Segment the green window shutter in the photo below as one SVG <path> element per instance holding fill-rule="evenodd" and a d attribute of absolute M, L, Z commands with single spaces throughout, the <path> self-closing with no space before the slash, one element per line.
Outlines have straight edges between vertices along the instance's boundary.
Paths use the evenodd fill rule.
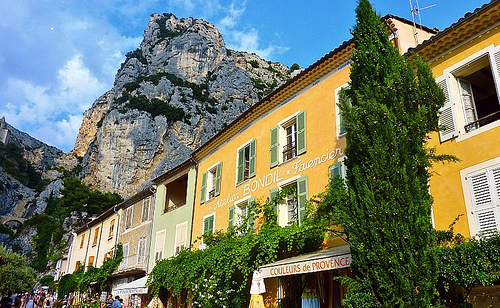
<path fill-rule="evenodd" d="M 245 151 L 245 147 L 244 147 L 239 150 L 238 151 L 238 156 L 237 175 L 237 184 L 238 184 L 244 181 L 244 177 L 245 159 L 245 154 L 244 156 Z"/>
<path fill-rule="evenodd" d="M 342 177 L 342 166 L 341 162 L 338 162 L 334 164 L 329 166 L 329 179 L 332 180 L 337 177 Z"/>
<path fill-rule="evenodd" d="M 216 196 L 220 195 L 220 190 L 221 174 L 222 162 L 217 165 L 216 174 L 215 191 L 214 195 Z"/>
<path fill-rule="evenodd" d="M 345 134 L 346 132 L 345 121 L 342 110 L 340 110 L 340 108 L 337 103 L 338 114 L 339 116 L 339 123 L 338 127 L 339 127 L 338 135 L 340 136 Z M 347 86 L 348 87 L 343 87 L 341 91 L 338 94 L 338 98 L 339 102 L 346 102 L 348 106 L 351 106 L 350 98 L 347 97 L 345 91 L 349 87 Z"/>
<path fill-rule="evenodd" d="M 234 225 L 234 218 L 235 206 L 231 206 L 229 209 L 228 227 L 228 229 L 231 229 Z"/>
<path fill-rule="evenodd" d="M 279 151 L 279 137 L 278 139 L 279 127 L 275 127 L 271 129 L 270 148 L 270 166 L 271 168 L 277 166 L 279 162 L 279 157 L 278 159 Z"/>
<path fill-rule="evenodd" d="M 305 176 L 300 178 L 297 180 L 297 184 L 298 206 L 298 211 L 299 225 L 301 225 L 302 224 L 305 217 L 306 212 L 307 192 L 308 188 L 307 187 L 307 176 Z"/>
<path fill-rule="evenodd" d="M 212 235 L 214 230 L 214 216 L 212 215 L 213 216 L 206 217 L 204 221 L 204 230 L 203 234 L 206 235 Z"/>
<path fill-rule="evenodd" d="M 256 141 L 255 139 L 250 142 L 250 152 L 249 171 L 249 177 L 251 177 L 255 176 L 256 170 Z"/>
<path fill-rule="evenodd" d="M 205 201 L 206 195 L 207 177 L 207 172 L 205 172 L 204 174 L 203 172 L 202 178 L 201 195 L 200 202 L 202 205 Z"/>
<path fill-rule="evenodd" d="M 343 135 L 347 132 L 346 130 L 344 118 L 342 114 L 342 111 L 339 111 L 339 130 L 338 135 Z"/>
<path fill-rule="evenodd" d="M 297 155 L 300 155 L 306 152 L 306 124 L 305 111 L 301 111 L 296 117 L 297 129 Z"/>
<path fill-rule="evenodd" d="M 247 223 L 247 229 L 249 232 L 253 232 L 255 229 L 255 198 L 251 198 L 248 200 L 247 211 L 247 218 L 248 216 Z"/>
<path fill-rule="evenodd" d="M 275 199 L 278 193 L 279 189 L 277 186 L 276 188 L 272 188 L 270 191 L 270 199 L 271 203 L 273 206 L 274 214 L 275 212 L 277 219 L 278 217 L 278 203 Z"/>

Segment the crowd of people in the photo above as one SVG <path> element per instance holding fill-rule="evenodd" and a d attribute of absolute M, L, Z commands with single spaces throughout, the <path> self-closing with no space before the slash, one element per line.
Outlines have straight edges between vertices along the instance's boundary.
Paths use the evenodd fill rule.
<path fill-rule="evenodd" d="M 26 293 L 24 294 L 16 292 L 10 292 L 0 300 L 0 308 L 53 308 L 56 299 L 54 296 L 53 292 L 46 292 L 42 290 L 32 293 Z"/>
<path fill-rule="evenodd" d="M 72 294 L 67 295 L 66 294 L 62 300 L 57 300 L 53 292 L 46 292 L 42 290 L 31 293 L 20 294 L 16 292 L 10 292 L 0 300 L 0 308 L 54 308 L 54 304 L 57 303 L 57 307 L 64 308 L 71 308 L 79 305 L 73 305 L 76 301 Z M 112 295 L 108 294 L 106 301 L 101 307 L 105 306 L 107 308 L 125 308 L 123 304 L 123 299 L 116 295 L 114 299 Z M 129 303 L 128 308 L 132 308 L 132 303 Z"/>

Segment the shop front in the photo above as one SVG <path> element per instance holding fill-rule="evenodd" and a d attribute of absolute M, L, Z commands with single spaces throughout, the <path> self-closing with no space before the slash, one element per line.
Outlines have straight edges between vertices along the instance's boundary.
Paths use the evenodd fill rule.
<path fill-rule="evenodd" d="M 114 288 L 113 288 L 112 292 L 113 296 L 119 296 L 124 299 L 124 304 L 127 305 L 131 303 L 133 307 L 142 307 L 146 305 L 150 298 L 146 284 L 148 276 L 143 277 L 127 283 L 121 284 Z"/>
<path fill-rule="evenodd" d="M 344 296 L 346 289 L 335 277 L 352 275 L 349 268 L 351 261 L 351 257 L 349 245 L 343 245 L 278 261 L 274 263 L 265 265 L 259 268 L 259 274 L 263 277 L 266 291 L 263 295 L 264 299 L 265 307 L 308 308 L 334 308 L 341 307 L 341 301 Z"/>

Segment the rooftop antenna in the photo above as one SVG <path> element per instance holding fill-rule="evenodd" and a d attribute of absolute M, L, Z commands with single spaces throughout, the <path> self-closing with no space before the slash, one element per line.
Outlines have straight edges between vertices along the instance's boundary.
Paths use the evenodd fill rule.
<path fill-rule="evenodd" d="M 431 5 L 421 8 L 420 8 L 418 0 L 416 0 L 416 5 L 414 6 L 412 0 L 409 0 L 410 7 L 410 11 L 412 16 L 413 26 L 413 33 L 416 45 L 417 44 L 419 44 L 418 35 L 417 25 L 415 19 L 416 15 L 418 17 L 419 27 L 420 25 L 420 30 L 422 30 L 422 23 L 421 18 L 420 11 L 436 6 L 436 4 Z"/>

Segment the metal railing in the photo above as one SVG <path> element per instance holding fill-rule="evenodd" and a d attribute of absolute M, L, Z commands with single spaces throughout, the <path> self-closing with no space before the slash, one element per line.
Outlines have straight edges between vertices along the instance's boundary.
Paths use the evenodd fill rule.
<path fill-rule="evenodd" d="M 465 126 L 465 132 L 469 132 L 482 126 L 486 125 L 495 121 L 500 120 L 500 111 L 495 111 L 497 112 L 492 113 L 473 122 L 466 125 Z"/>
<path fill-rule="evenodd" d="M 295 157 L 296 155 L 296 142 L 293 142 L 283 146 L 283 161 L 286 161 L 291 159 Z"/>
<path fill-rule="evenodd" d="M 184 200 L 179 202 L 178 202 L 172 205 L 168 206 L 165 207 L 164 212 L 165 213 L 172 211 L 185 205 L 186 204 L 186 200 Z"/>

